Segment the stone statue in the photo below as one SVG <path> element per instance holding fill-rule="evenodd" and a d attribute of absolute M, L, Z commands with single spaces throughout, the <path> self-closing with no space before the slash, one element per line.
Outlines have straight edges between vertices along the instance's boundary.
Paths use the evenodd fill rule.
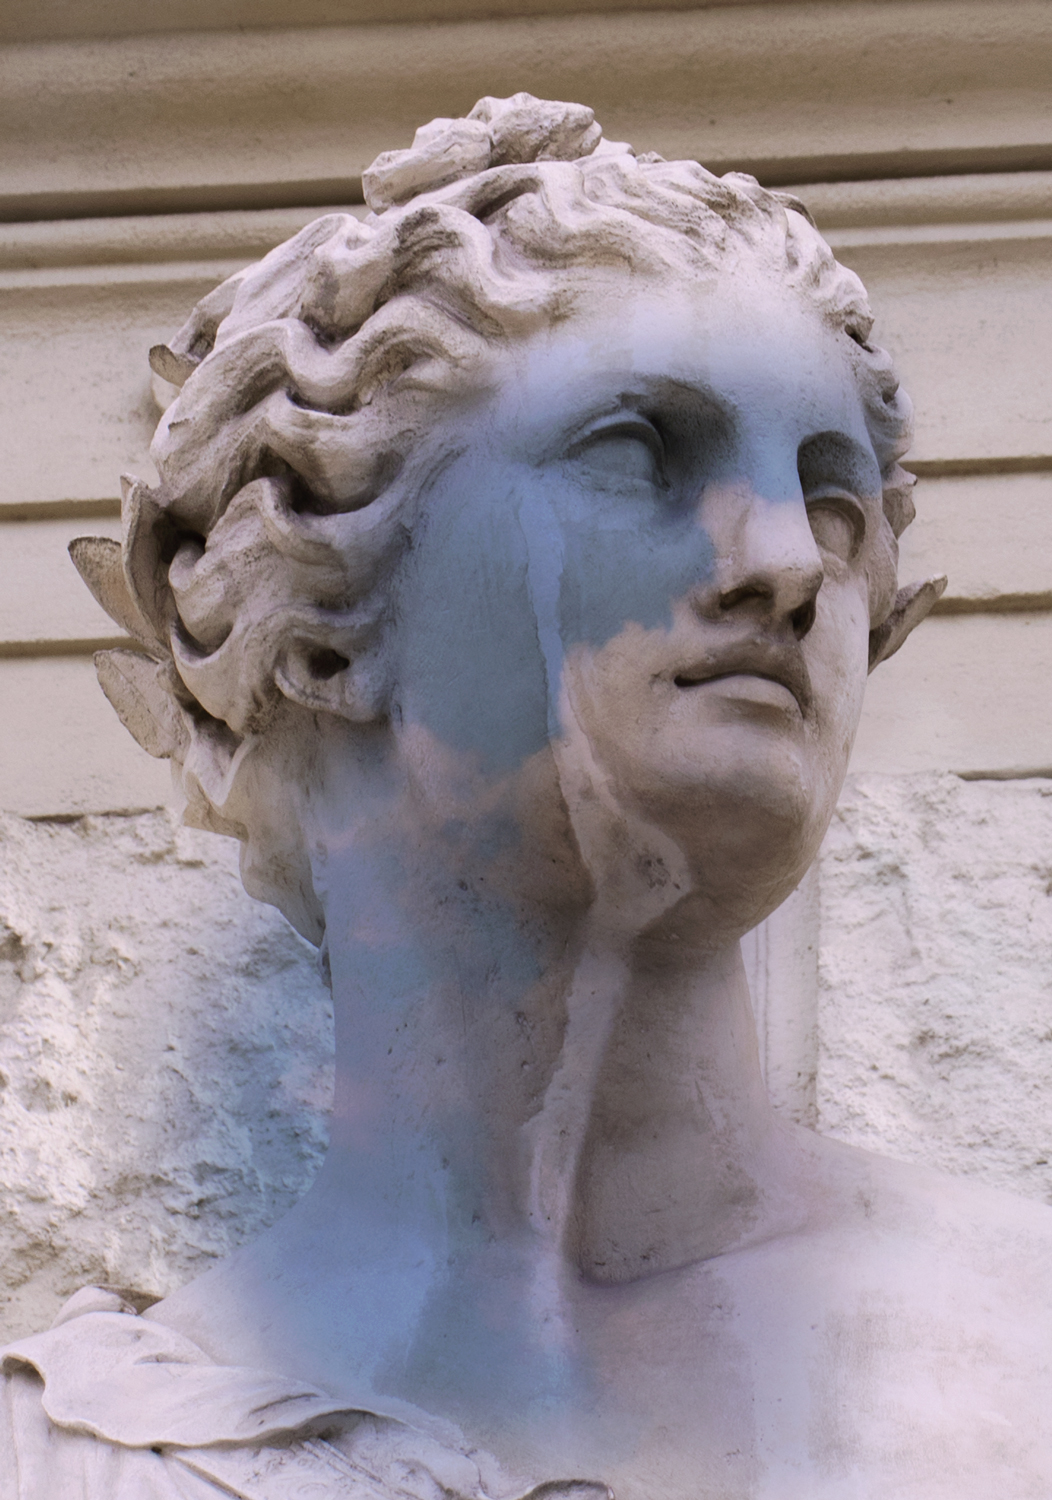
<path fill-rule="evenodd" d="M 897 537 L 910 519 L 909 404 L 870 332 L 867 298 L 792 197 L 604 141 L 589 109 L 517 95 L 429 125 L 365 174 L 368 219 L 330 213 L 207 297 L 153 367 L 183 388 L 154 439 L 160 487 L 126 486 L 124 544 L 74 543 L 83 576 L 142 650 L 103 653 L 102 686 L 141 745 L 172 760 L 191 822 L 241 839 L 245 885 L 321 946 L 335 997 L 338 1054 L 331 1152 L 313 1188 L 265 1237 L 145 1311 L 108 1288 L 78 1293 L 54 1328 L 4 1351 L 0 1491 L 19 1500 L 576 1497 L 660 1500 L 961 1500 L 1052 1495 L 1052 1212 L 820 1138 L 773 1115 L 762 1084 L 738 939 L 791 893 L 815 855 L 844 778 L 867 671 L 897 648 L 940 593 L 940 579 L 896 591 Z"/>

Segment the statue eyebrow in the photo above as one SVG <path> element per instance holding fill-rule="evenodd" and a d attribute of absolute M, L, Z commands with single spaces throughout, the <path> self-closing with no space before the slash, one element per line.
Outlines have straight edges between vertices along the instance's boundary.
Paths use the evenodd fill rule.
<path fill-rule="evenodd" d="M 558 452 L 564 453 L 587 436 L 592 426 L 606 419 L 615 424 L 619 418 L 637 417 L 652 427 L 667 447 L 670 438 L 677 437 L 681 440 L 693 428 L 711 438 L 716 429 L 724 439 L 737 427 L 737 415 L 734 403 L 707 386 L 663 375 L 649 377 L 641 377 L 616 395 L 597 400 L 585 416 L 577 414 L 570 417 L 550 443 L 544 456 L 550 458 Z"/>
<path fill-rule="evenodd" d="M 874 452 L 852 435 L 839 431 L 827 430 L 808 436 L 799 444 L 797 452 L 797 468 L 803 490 L 825 483 L 847 481 L 850 488 L 880 498 L 882 491 L 880 466 Z"/>

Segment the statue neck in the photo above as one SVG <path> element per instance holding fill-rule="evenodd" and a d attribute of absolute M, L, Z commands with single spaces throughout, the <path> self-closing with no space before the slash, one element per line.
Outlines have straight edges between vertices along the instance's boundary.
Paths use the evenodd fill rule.
<path fill-rule="evenodd" d="M 517 899 L 491 863 L 475 883 L 431 861 L 432 841 L 413 859 L 393 839 L 347 842 L 320 882 L 327 908 L 337 1039 L 335 1110 L 328 1158 L 308 1195 L 266 1234 L 158 1313 L 230 1363 L 265 1364 L 280 1347 L 284 1368 L 359 1408 L 427 1424 L 430 1412 L 452 1421 L 474 1444 L 507 1455 L 530 1452 L 539 1430 L 557 1468 L 600 1460 L 621 1417 L 609 1411 L 581 1449 L 602 1356 L 604 1317 L 644 1280 L 795 1227 L 793 1147 L 770 1113 L 759 1072 L 750 1005 L 737 942 L 692 944 L 685 919 L 674 937 L 624 940 L 592 901 Z"/>
<path fill-rule="evenodd" d="M 335 1107 L 329 1158 L 311 1197 L 349 1224 L 348 1252 L 360 1227 L 361 1243 L 352 1254 L 371 1261 L 413 1253 L 445 1267 L 478 1262 L 497 1245 L 512 1249 L 531 1278 L 540 1265 L 599 1282 L 628 1281 L 720 1253 L 748 1239 L 762 1215 L 778 1133 L 761 1079 L 747 985 L 736 939 L 711 949 L 682 938 L 628 940 L 595 924 L 593 906 L 545 912 L 454 878 L 407 876 L 403 862 L 345 868 L 329 893 L 330 958 L 337 1029 Z"/>

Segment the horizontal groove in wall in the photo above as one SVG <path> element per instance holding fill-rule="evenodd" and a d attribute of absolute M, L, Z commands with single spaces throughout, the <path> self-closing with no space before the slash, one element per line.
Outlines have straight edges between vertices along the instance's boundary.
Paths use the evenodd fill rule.
<path fill-rule="evenodd" d="M 902 180 L 984 174 L 1045 173 L 1052 170 L 1052 143 L 1037 141 L 1031 144 L 1004 147 L 956 146 L 941 148 L 901 148 L 882 150 L 791 155 L 738 155 L 722 159 L 698 153 L 703 166 L 720 175 L 734 170 L 754 174 L 763 185 L 773 188 L 791 188 L 802 179 L 826 186 L 845 181 L 868 182 L 894 178 Z"/>
<path fill-rule="evenodd" d="M 1052 471 L 1052 454 L 1028 454 L 993 457 L 959 457 L 924 460 L 912 458 L 907 454 L 902 461 L 905 467 L 919 478 L 989 476 L 1008 474 L 1041 473 Z"/>
<path fill-rule="evenodd" d="M 25 822 L 39 824 L 51 824 L 66 826 L 76 823 L 84 823 L 87 819 L 106 818 L 132 818 L 164 809 L 168 804 L 161 802 L 154 802 L 137 806 L 103 806 L 90 811 L 77 812 L 29 813 L 15 814 L 22 817 Z"/>
<path fill-rule="evenodd" d="M 360 174 L 344 178 L 269 182 L 233 181 L 201 185 L 53 191 L 0 194 L 0 222 L 72 220 L 97 217 L 154 216 L 215 211 L 278 211 L 317 207 L 318 214 L 335 202 L 361 207 L 364 203 Z"/>
<path fill-rule="evenodd" d="M 857 229 L 900 225 L 967 224 L 989 221 L 1007 222 L 1052 217 L 1052 171 L 1021 171 L 1005 173 L 974 173 L 943 176 L 795 184 L 792 189 L 810 209 L 823 231 L 841 228 Z"/>
<path fill-rule="evenodd" d="M 138 649 L 136 642 L 129 637 L 122 635 L 79 640 L 73 639 L 27 641 L 0 641 L 0 659 L 60 657 L 76 657 L 94 654 L 96 651 L 120 648 Z"/>
<path fill-rule="evenodd" d="M 235 273 L 254 257 L 249 255 L 221 260 L 188 260 L 78 266 L 59 265 L 40 268 L 0 269 L 0 292 L 22 292 L 28 290 L 74 288 L 114 285 L 171 285 L 183 282 L 217 282 Z"/>
<path fill-rule="evenodd" d="M 275 213 L 314 210 L 312 218 L 336 205 L 365 212 L 361 175 L 355 174 L 342 178 L 303 179 L 291 182 L 245 181 L 191 185 L 28 192 L 0 192 L 0 223 L 42 222 L 205 214 L 210 212 Z M 753 156 L 746 150 L 721 159 L 703 151 L 685 153 L 719 176 L 729 172 L 748 172 L 770 188 L 785 188 L 798 193 L 822 224 L 815 187 L 834 189 L 844 182 L 855 184 L 942 180 L 988 176 L 1052 177 L 1052 143 L 1040 142 L 1019 147 L 904 149 L 894 151 Z M 828 222 L 828 229 L 851 227 Z"/>
<path fill-rule="evenodd" d="M 21 521 L 105 518 L 119 518 L 121 511 L 121 502 L 117 497 L 100 499 L 58 499 L 51 501 L 19 502 L 0 502 L 0 523 Z"/>
<path fill-rule="evenodd" d="M 889 245 L 952 244 L 998 241 L 1034 241 L 1052 238 L 1052 218 L 993 222 L 986 220 L 972 222 L 896 225 L 829 228 L 822 231 L 833 250 Z"/>
<path fill-rule="evenodd" d="M 981 597 L 945 596 L 936 603 L 932 610 L 933 614 L 946 616 L 984 614 L 1044 613 L 1052 610 L 1052 591 L 1036 593 L 1007 593 Z"/>
<path fill-rule="evenodd" d="M 1052 766 L 1040 767 L 982 771 L 955 771 L 950 773 L 965 781 L 997 781 L 1002 782 L 1035 779 L 1052 779 Z"/>

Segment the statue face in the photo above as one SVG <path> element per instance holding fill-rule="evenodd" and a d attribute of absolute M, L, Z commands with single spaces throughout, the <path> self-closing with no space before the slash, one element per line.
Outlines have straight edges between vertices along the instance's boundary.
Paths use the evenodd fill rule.
<path fill-rule="evenodd" d="M 845 339 L 829 330 L 801 298 L 745 266 L 707 284 L 677 280 L 656 290 L 622 272 L 593 287 L 570 319 L 526 341 L 496 348 L 481 391 L 435 439 L 438 462 L 401 584 L 395 635 L 398 723 L 489 787 L 543 755 L 550 759 L 571 809 L 584 784 L 602 783 L 606 802 L 681 849 L 695 884 L 728 890 L 728 865 L 767 910 L 793 886 L 817 848 L 845 773 L 866 679 L 870 573 L 888 572 L 880 477 Z"/>

